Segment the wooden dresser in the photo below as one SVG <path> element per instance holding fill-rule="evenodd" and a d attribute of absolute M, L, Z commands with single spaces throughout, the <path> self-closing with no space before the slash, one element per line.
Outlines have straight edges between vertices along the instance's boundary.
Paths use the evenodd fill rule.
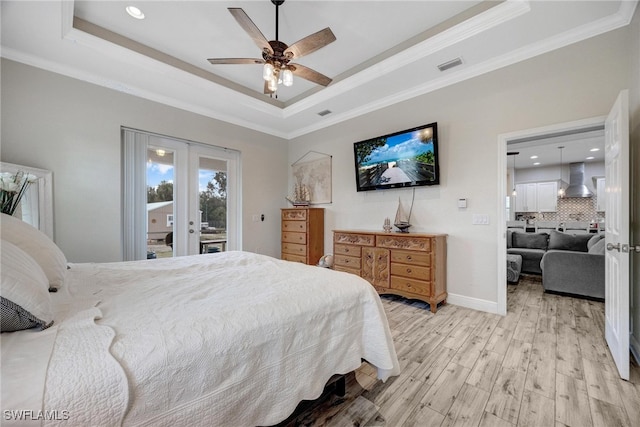
<path fill-rule="evenodd" d="M 324 251 L 324 208 L 290 208 L 281 210 L 281 258 L 284 260 L 295 261 L 311 265 L 317 264 Z"/>
<path fill-rule="evenodd" d="M 432 313 L 437 312 L 437 303 L 446 302 L 447 297 L 446 278 L 446 234 L 390 233 L 354 230 L 333 230 L 334 269 L 359 275 L 371 283 L 380 294 L 395 294 L 409 298 L 421 300 L 429 303 Z"/>

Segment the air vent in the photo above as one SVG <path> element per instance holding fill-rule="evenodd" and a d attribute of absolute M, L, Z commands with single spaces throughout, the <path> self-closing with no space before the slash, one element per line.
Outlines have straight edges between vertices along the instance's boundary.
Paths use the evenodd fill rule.
<path fill-rule="evenodd" d="M 462 59 L 459 57 L 449 61 L 441 64 L 437 66 L 440 71 L 445 71 L 449 69 L 460 65 L 463 63 Z"/>
<path fill-rule="evenodd" d="M 330 110 L 324 110 L 318 113 L 316 113 L 320 116 L 325 116 L 332 113 Z"/>

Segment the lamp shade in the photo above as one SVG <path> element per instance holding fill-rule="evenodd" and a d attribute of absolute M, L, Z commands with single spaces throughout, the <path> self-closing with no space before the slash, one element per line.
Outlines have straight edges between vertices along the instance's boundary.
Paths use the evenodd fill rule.
<path fill-rule="evenodd" d="M 293 85 L 293 74 L 291 70 L 289 69 L 285 69 L 282 74 L 282 79 L 283 85 L 288 87 Z"/>
<path fill-rule="evenodd" d="M 268 62 L 264 64 L 263 71 L 263 79 L 267 81 L 270 81 L 273 76 L 274 68 L 272 64 Z"/>

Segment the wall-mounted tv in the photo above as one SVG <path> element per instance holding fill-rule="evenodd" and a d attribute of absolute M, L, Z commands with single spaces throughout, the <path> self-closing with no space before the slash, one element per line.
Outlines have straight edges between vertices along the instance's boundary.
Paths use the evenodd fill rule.
<path fill-rule="evenodd" d="M 429 124 L 361 141 L 354 143 L 355 168 L 357 187 L 357 191 L 363 191 L 439 184 L 438 145 L 437 123 Z"/>

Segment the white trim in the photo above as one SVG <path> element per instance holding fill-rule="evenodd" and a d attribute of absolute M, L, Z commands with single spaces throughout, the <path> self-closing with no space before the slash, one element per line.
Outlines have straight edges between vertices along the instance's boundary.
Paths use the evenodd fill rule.
<path fill-rule="evenodd" d="M 447 303 L 485 312 L 491 313 L 498 314 L 498 308 L 496 303 L 492 301 L 470 297 L 462 295 L 456 294 L 448 293 L 447 299 Z"/>
<path fill-rule="evenodd" d="M 631 22 L 637 5 L 635 1 L 622 1 L 618 10 L 613 14 L 521 48 L 482 63 L 449 73 L 446 77 L 419 85 L 387 97 L 358 106 L 345 113 L 337 113 L 331 117 L 316 123 L 294 129 L 288 128 L 286 119 L 347 92 L 370 81 L 374 68 L 377 73 L 394 71 L 395 61 L 399 64 L 425 57 L 447 46 L 527 13 L 530 9 L 530 2 L 523 0 L 509 0 L 488 10 L 421 43 L 397 54 L 366 70 L 336 82 L 325 89 L 284 107 L 279 107 L 241 93 L 235 94 L 237 102 L 250 110 L 269 115 L 275 119 L 268 125 L 261 125 L 234 115 L 216 107 L 207 107 L 197 103 L 156 94 L 149 90 L 133 87 L 61 64 L 3 47 L 2 56 L 13 60 L 154 101 L 285 139 L 292 139 L 374 111 L 513 64 L 627 25 Z M 200 75 L 181 71 L 177 68 L 82 32 L 73 28 L 73 1 L 62 1 L 61 37 L 71 43 L 80 43 L 103 52 L 119 56 L 130 55 L 138 62 L 145 61 L 157 68 L 163 66 L 163 72 L 178 81 L 188 83 L 207 78 Z M 225 93 L 234 92 L 220 84 L 212 83 Z"/>
<path fill-rule="evenodd" d="M 604 126 L 605 116 L 597 117 L 574 121 L 507 133 L 498 135 L 497 143 L 498 161 L 497 167 L 498 179 L 498 200 L 499 198 L 497 217 L 498 224 L 497 229 L 497 270 L 498 274 L 497 283 L 497 314 L 506 315 L 507 311 L 507 300 L 506 295 L 507 291 L 506 272 L 506 208 L 505 201 L 507 196 L 506 181 L 507 159 L 506 161 L 507 143 L 511 140 L 515 140 L 527 137 L 540 137 L 547 134 L 551 134 L 563 131 L 571 131 L 585 129 L 595 126 Z"/>

